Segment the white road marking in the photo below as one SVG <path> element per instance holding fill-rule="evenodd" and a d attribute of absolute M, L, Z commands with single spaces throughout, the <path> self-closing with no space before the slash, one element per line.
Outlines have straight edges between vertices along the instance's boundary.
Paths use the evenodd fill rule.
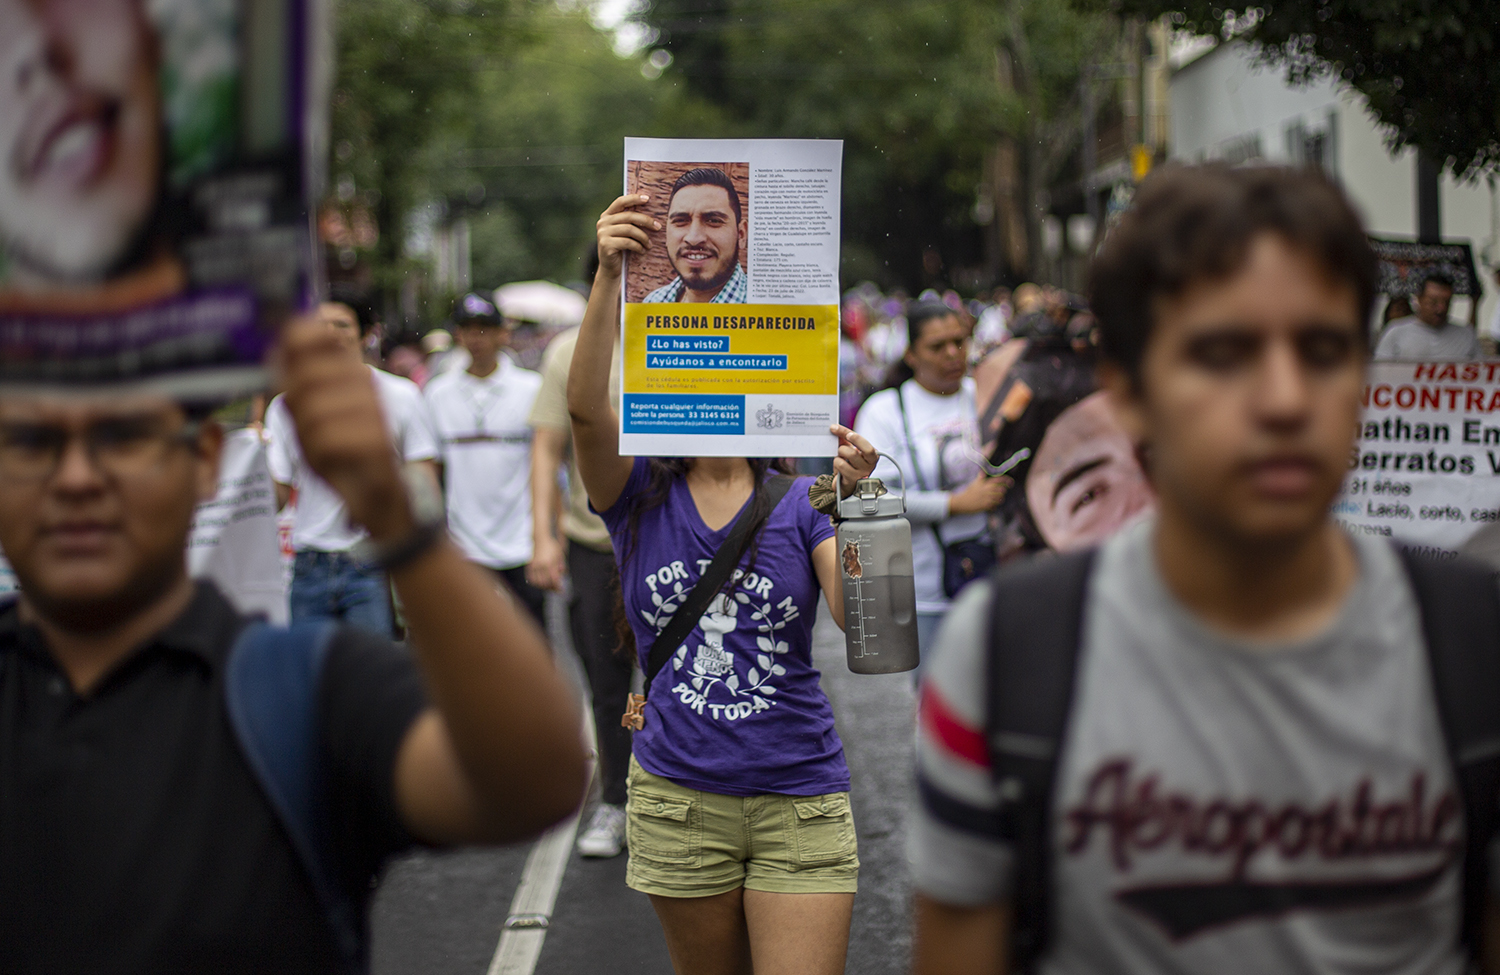
<path fill-rule="evenodd" d="M 538 962 L 577 831 L 579 814 L 575 814 L 543 834 L 528 855 L 495 953 L 486 975 L 532 975 Z M 590 710 L 584 707 L 584 737 L 591 752 L 597 748 Z M 597 770 L 597 761 L 593 761 L 590 770 L 590 783 Z"/>
<path fill-rule="evenodd" d="M 576 814 L 543 835 L 529 853 L 508 915 L 524 923 L 536 923 L 537 919 L 550 919 L 578 827 L 578 818 Z M 486 975 L 533 975 L 547 932 L 547 927 L 520 927 L 504 929 Z"/>

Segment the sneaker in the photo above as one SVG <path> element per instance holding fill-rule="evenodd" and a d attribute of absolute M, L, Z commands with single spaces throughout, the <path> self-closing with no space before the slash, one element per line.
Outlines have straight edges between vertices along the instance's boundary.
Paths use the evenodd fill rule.
<path fill-rule="evenodd" d="M 587 828 L 577 841 L 577 849 L 583 857 L 610 858 L 620 854 L 625 844 L 625 812 L 622 806 L 601 803 L 597 808 Z"/>

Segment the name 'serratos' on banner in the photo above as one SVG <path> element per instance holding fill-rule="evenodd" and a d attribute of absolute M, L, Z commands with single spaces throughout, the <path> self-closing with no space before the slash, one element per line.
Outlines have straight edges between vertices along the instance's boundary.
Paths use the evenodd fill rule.
<path fill-rule="evenodd" d="M 827 429 L 838 417 L 839 275 L 841 142 L 811 140 L 625 140 L 625 191 L 650 197 L 641 209 L 661 223 L 646 254 L 629 257 L 623 285 L 622 338 L 624 365 L 620 411 L 622 454 L 652 456 L 831 456 L 837 445 Z"/>
<path fill-rule="evenodd" d="M 1485 526 L 1500 525 L 1500 361 L 1490 362 L 1384 362 L 1372 364 L 1364 395 L 1363 416 L 1343 490 L 1333 509 L 1335 517 L 1355 533 L 1389 536 L 1438 555 L 1457 551 Z"/>

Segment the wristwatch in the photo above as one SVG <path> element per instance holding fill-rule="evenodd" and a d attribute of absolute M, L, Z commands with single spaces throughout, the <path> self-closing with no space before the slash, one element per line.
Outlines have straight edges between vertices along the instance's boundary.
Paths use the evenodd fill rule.
<path fill-rule="evenodd" d="M 441 539 L 445 532 L 446 517 L 441 493 L 426 470 L 418 464 L 414 463 L 402 467 L 401 475 L 409 501 L 414 528 L 402 537 L 381 544 L 367 537 L 354 545 L 351 550 L 352 557 L 366 568 L 390 571 L 408 564 L 423 554 Z"/>

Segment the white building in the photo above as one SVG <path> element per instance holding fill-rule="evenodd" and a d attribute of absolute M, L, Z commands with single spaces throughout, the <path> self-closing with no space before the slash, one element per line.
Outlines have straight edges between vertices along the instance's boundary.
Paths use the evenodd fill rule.
<path fill-rule="evenodd" d="M 1274 163 L 1318 163 L 1341 182 L 1362 211 L 1371 235 L 1416 238 L 1417 234 L 1417 168 L 1415 151 L 1408 149 L 1392 156 L 1361 95 L 1326 79 L 1301 88 L 1287 84 L 1283 68 L 1257 65 L 1253 49 L 1241 42 L 1223 43 L 1177 67 L 1170 80 L 1170 158 L 1191 162 L 1219 159 L 1235 162 L 1259 159 Z M 1493 179 L 1463 184 L 1445 172 L 1440 179 L 1440 230 L 1444 241 L 1469 239 L 1486 292 L 1479 320 L 1481 331 L 1489 330 L 1499 297 L 1489 270 L 1500 263 L 1500 210 Z M 1455 319 L 1468 320 L 1468 300 L 1457 298 L 1452 313 Z"/>

